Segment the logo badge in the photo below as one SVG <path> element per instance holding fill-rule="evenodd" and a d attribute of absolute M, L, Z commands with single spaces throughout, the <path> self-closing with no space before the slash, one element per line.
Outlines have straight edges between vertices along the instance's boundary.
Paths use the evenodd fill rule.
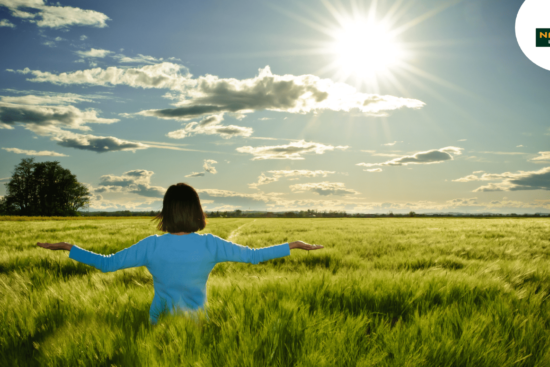
<path fill-rule="evenodd" d="M 530 61 L 543 69 L 550 70 L 550 18 L 548 14 L 550 14 L 550 0 L 525 0 L 519 10 L 516 20 L 515 28 L 517 41 L 521 50 Z M 536 31 L 536 40 L 533 40 L 533 36 Z"/>

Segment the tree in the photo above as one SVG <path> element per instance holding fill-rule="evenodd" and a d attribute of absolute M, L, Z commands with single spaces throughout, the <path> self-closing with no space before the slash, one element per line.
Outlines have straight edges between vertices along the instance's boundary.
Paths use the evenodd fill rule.
<path fill-rule="evenodd" d="M 8 214 L 6 204 L 6 199 L 4 196 L 0 198 L 0 215 L 4 215 Z"/>
<path fill-rule="evenodd" d="M 20 164 L 16 166 L 10 181 L 6 184 L 7 192 L 4 205 L 8 214 L 28 216 L 75 216 L 79 209 L 89 204 L 90 194 L 86 186 L 78 182 L 75 176 L 67 169 L 62 168 L 58 161 L 35 163 L 33 158 L 22 159 Z"/>

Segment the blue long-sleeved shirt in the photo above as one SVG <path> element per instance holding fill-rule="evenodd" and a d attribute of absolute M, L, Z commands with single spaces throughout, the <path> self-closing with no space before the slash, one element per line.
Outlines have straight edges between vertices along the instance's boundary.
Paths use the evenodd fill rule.
<path fill-rule="evenodd" d="M 154 282 L 154 297 L 150 309 L 150 322 L 156 324 L 161 312 L 176 309 L 188 311 L 203 309 L 206 301 L 206 283 L 211 271 L 218 262 L 242 262 L 256 264 L 272 259 L 291 255 L 288 243 L 258 249 L 254 249 L 236 244 L 211 234 L 200 234 L 192 233 L 185 235 L 175 235 L 167 233 L 163 235 L 154 235 L 147 237 L 135 244 L 112 255 L 102 255 L 94 253 L 73 245 L 68 258 L 93 266 L 103 272 L 110 272 L 127 268 L 145 266 L 152 275 Z"/>

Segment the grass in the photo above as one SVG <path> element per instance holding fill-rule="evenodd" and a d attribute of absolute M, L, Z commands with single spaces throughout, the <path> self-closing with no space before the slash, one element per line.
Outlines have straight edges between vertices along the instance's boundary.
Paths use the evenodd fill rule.
<path fill-rule="evenodd" d="M 34 243 L 67 241 L 98 253 L 114 253 L 157 231 L 150 219 L 54 221 L 0 221 L 0 366 L 9 366 L 440 366 L 550 366 L 550 222 L 546 219 L 434 219 L 430 218 L 370 219 L 343 219 L 211 219 L 206 231 L 251 247 L 262 247 L 294 240 L 325 245 L 325 249 L 309 252 L 293 249 L 291 256 L 259 264 L 221 263 L 214 268 L 208 282 L 209 322 L 201 315 L 199 324 L 182 315 L 164 316 L 156 327 L 149 326 L 148 313 L 153 294 L 152 278 L 145 268 L 128 269 L 106 274 L 67 258 L 68 253 L 37 248 Z"/>

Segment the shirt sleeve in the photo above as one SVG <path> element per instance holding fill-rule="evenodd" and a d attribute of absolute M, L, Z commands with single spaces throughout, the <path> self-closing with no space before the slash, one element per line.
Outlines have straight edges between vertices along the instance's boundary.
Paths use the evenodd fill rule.
<path fill-rule="evenodd" d="M 277 258 L 288 256 L 290 255 L 289 243 L 267 247 L 254 249 L 252 248 L 239 245 L 216 236 L 213 236 L 216 242 L 216 262 L 239 262 L 255 264 Z"/>
<path fill-rule="evenodd" d="M 134 267 L 147 266 L 149 257 L 148 255 L 152 252 L 152 248 L 156 236 L 150 236 L 135 244 L 112 255 L 103 255 L 94 253 L 83 249 L 77 246 L 73 245 L 69 254 L 69 258 L 94 267 L 103 272 L 113 272 L 117 270 Z"/>

